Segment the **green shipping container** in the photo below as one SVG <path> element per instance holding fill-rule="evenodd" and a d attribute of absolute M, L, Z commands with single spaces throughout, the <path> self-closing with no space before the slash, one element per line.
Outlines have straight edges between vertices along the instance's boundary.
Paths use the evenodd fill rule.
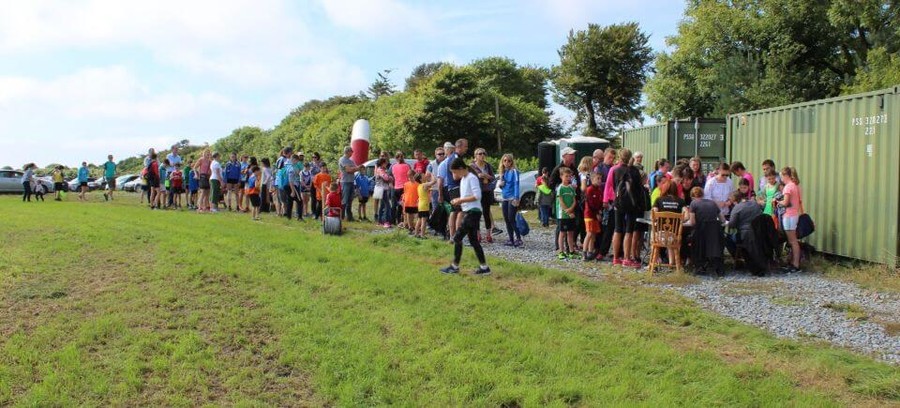
<path fill-rule="evenodd" d="M 661 158 L 665 158 L 672 162 L 682 158 L 700 157 L 704 174 L 715 169 L 718 163 L 727 161 L 728 155 L 725 119 L 699 119 L 674 121 L 633 129 L 626 130 L 621 133 L 623 146 L 635 152 L 643 152 L 645 169 L 652 170 L 653 162 Z"/>
<path fill-rule="evenodd" d="M 758 178 L 763 159 L 772 159 L 778 167 L 791 166 L 798 170 L 805 208 L 816 224 L 817 231 L 806 240 L 822 252 L 869 261 L 896 265 L 900 249 L 897 226 L 900 221 L 900 86 L 889 89 L 732 115 L 728 117 L 731 158 L 742 162 Z"/>

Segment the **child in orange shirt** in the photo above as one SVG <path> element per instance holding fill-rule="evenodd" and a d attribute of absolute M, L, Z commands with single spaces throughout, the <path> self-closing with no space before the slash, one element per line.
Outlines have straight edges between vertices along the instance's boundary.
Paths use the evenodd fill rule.
<path fill-rule="evenodd" d="M 341 195 L 338 186 L 338 182 L 332 182 L 328 191 L 325 202 L 325 206 L 327 210 L 326 216 L 331 217 L 341 217 Z M 327 188 L 326 186 L 322 186 L 323 188 Z"/>
<path fill-rule="evenodd" d="M 326 166 L 322 164 L 320 171 L 313 179 L 313 185 L 316 191 L 315 204 L 313 208 L 315 219 L 319 219 L 322 213 L 322 201 L 323 197 L 328 197 L 321 194 L 333 181 Z"/>
<path fill-rule="evenodd" d="M 404 184 L 403 188 L 402 201 L 404 209 L 404 214 L 405 226 L 409 233 L 413 235 L 416 223 L 415 218 L 418 213 L 418 188 L 420 183 L 415 180 L 416 174 L 414 170 L 410 170 L 408 174 L 409 180 Z"/>

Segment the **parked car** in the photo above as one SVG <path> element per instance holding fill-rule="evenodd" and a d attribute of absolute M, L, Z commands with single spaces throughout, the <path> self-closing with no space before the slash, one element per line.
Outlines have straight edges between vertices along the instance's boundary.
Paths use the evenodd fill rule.
<path fill-rule="evenodd" d="M 78 192 L 80 187 L 77 177 L 68 182 L 69 190 L 72 192 Z M 96 190 L 98 186 L 97 179 L 93 177 L 88 177 L 88 190 L 91 191 Z"/>
<path fill-rule="evenodd" d="M 24 192 L 23 186 L 21 180 L 24 174 L 22 171 L 12 170 L 0 170 L 0 193 L 16 193 L 20 194 Z M 46 180 L 45 178 L 35 177 L 35 180 L 41 182 L 46 187 L 48 192 L 54 192 L 55 190 L 52 181 Z"/>
<path fill-rule="evenodd" d="M 126 174 L 128 175 L 123 175 L 116 178 L 116 189 L 121 190 L 125 189 L 125 185 L 130 182 L 136 179 L 138 179 L 139 175 L 133 174 Z"/>
<path fill-rule="evenodd" d="M 375 166 L 378 160 L 379 159 L 375 159 L 367 161 L 363 165 L 366 170 L 366 175 L 369 177 L 374 177 L 374 172 Z M 405 161 L 411 168 L 415 166 L 416 160 L 412 159 L 405 159 Z M 393 163 L 394 159 L 391 159 L 391 163 Z"/>
<path fill-rule="evenodd" d="M 94 190 L 105 190 L 106 188 L 107 182 L 105 177 L 102 177 L 92 182 L 89 181 L 88 187 L 89 185 L 89 190 L 93 191 Z"/>
<path fill-rule="evenodd" d="M 47 193 L 55 193 L 55 185 L 52 180 L 52 176 L 43 176 L 39 177 L 34 178 L 40 181 L 46 188 Z"/>
<path fill-rule="evenodd" d="M 519 187 L 520 193 L 519 199 L 520 203 L 520 208 L 535 208 L 536 191 L 536 179 L 539 173 L 535 170 L 521 173 L 519 177 L 520 189 Z M 494 189 L 494 197 L 497 202 L 501 201 L 502 197 L 501 189 L 499 186 Z M 498 173 L 497 177 L 500 177 Z"/>
<path fill-rule="evenodd" d="M 140 176 L 138 176 L 133 179 L 122 184 L 121 187 L 122 190 L 132 192 L 141 192 L 142 180 Z"/>

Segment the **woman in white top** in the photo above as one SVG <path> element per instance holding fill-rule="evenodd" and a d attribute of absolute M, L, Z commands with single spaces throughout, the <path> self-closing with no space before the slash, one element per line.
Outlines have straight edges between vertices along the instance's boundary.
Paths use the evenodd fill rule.
<path fill-rule="evenodd" d="M 704 189 L 704 197 L 714 202 L 719 207 L 721 215 L 727 218 L 730 212 L 730 209 L 733 203 L 730 199 L 730 195 L 735 189 L 734 184 L 730 178 L 730 166 L 726 163 L 721 163 L 715 176 L 706 181 Z"/>
<path fill-rule="evenodd" d="M 222 198 L 221 187 L 222 187 L 223 171 L 221 164 L 218 160 L 220 156 L 218 152 L 212 154 L 212 161 L 210 165 L 210 185 L 211 189 L 210 198 L 210 203 L 211 207 L 210 211 L 214 213 L 218 212 L 218 205 Z"/>
<path fill-rule="evenodd" d="M 441 273 L 450 274 L 459 273 L 459 263 L 461 259 L 464 237 L 468 237 L 469 243 L 473 248 L 480 263 L 474 274 L 480 276 L 489 275 L 491 271 L 487 264 L 482 247 L 477 238 L 480 219 L 482 215 L 481 198 L 482 193 L 478 177 L 471 173 L 469 167 L 462 158 L 457 158 L 449 165 L 453 178 L 460 181 L 460 197 L 452 199 L 450 205 L 460 206 L 464 217 L 460 227 L 455 232 L 453 236 L 454 248 L 454 254 L 453 263 L 447 267 L 441 269 Z"/>

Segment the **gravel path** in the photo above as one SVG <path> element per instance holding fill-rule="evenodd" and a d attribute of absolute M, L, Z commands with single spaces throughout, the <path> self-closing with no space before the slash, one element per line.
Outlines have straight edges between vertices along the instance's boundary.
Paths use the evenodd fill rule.
<path fill-rule="evenodd" d="M 900 364 L 900 336 L 886 333 L 885 324 L 900 325 L 900 296 L 863 290 L 854 284 L 826 279 L 817 274 L 808 273 L 787 275 L 778 273 L 760 278 L 741 273 L 730 273 L 725 278 L 717 279 L 701 276 L 699 283 L 682 285 L 646 284 L 663 290 L 674 291 L 695 301 L 702 307 L 720 314 L 767 330 L 779 337 L 798 339 L 820 339 L 867 354 L 893 364 Z M 580 260 L 557 261 L 553 248 L 552 231 L 538 227 L 532 229 L 531 234 L 524 239 L 525 247 L 515 248 L 502 245 L 505 234 L 495 237 L 495 243 L 484 245 L 486 253 L 509 260 L 540 265 L 567 271 L 575 271 L 597 279 L 603 279 L 599 264 L 593 262 L 587 263 Z M 646 274 L 645 270 L 631 270 L 621 269 L 622 273 Z M 604 263 L 603 268 L 608 272 L 612 266 Z"/>

